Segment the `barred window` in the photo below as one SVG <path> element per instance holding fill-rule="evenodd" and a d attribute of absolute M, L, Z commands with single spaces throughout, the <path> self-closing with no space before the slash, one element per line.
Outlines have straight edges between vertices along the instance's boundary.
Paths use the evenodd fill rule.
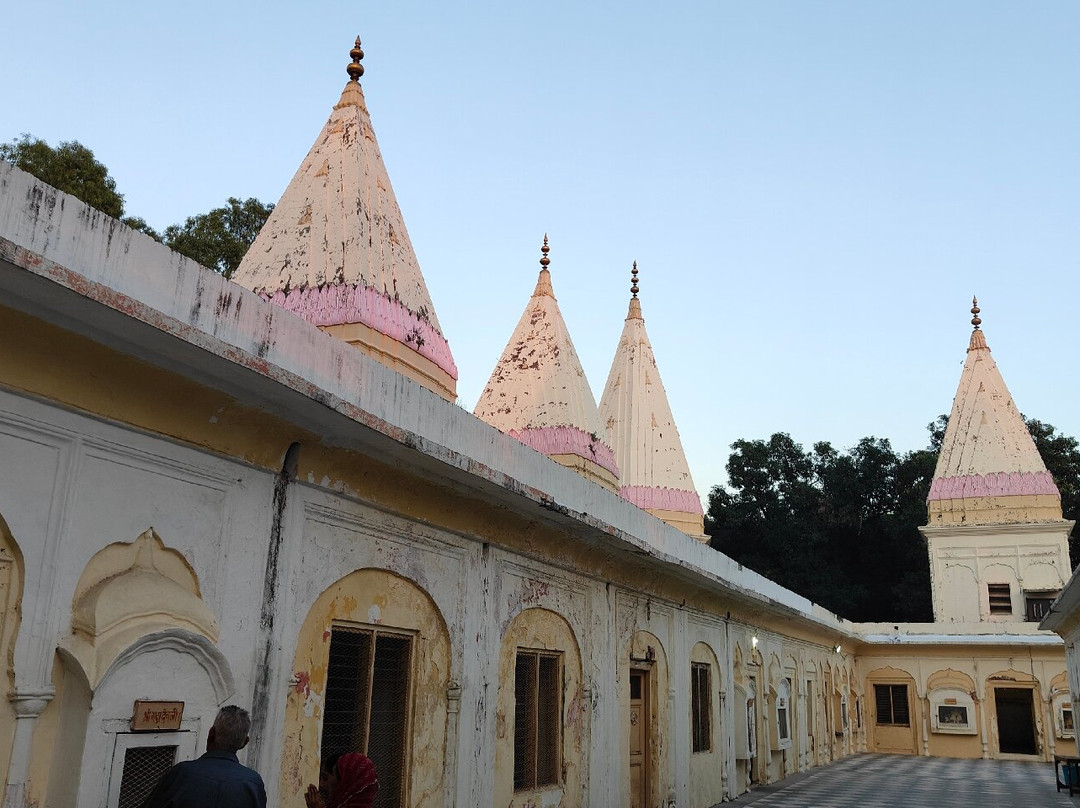
<path fill-rule="evenodd" d="M 322 736 L 322 753 L 324 757 L 351 752 L 361 752 L 371 759 L 378 774 L 380 787 L 374 804 L 378 806 L 403 806 L 405 802 L 411 676 L 412 636 L 404 633 L 346 626 L 334 626 L 331 633 Z"/>
<path fill-rule="evenodd" d="M 177 745 L 163 745 L 161 746 L 137 746 L 126 748 L 125 753 L 119 793 L 118 808 L 139 808 L 164 774 L 176 761 Z"/>
<path fill-rule="evenodd" d="M 561 654 L 518 648 L 515 667 L 514 768 L 514 789 L 520 790 L 558 784 L 560 780 L 561 696 Z"/>
<path fill-rule="evenodd" d="M 1026 607 L 1026 621 L 1039 622 L 1050 612 L 1050 609 L 1058 593 L 1032 593 L 1026 595 L 1025 599 Z"/>
<path fill-rule="evenodd" d="M 692 748 L 693 752 L 705 752 L 711 750 L 711 677 L 710 666 L 705 663 L 691 663 L 691 675 Z"/>
<path fill-rule="evenodd" d="M 903 684 L 875 684 L 876 724 L 884 725 L 910 726 L 910 722 L 908 702 L 908 686 Z"/>

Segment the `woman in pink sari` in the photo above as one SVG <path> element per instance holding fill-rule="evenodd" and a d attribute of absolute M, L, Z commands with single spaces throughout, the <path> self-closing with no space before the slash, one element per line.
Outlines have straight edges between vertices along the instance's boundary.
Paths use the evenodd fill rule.
<path fill-rule="evenodd" d="M 331 782 L 329 801 L 325 801 L 317 786 L 310 785 L 304 797 L 308 808 L 371 808 L 375 795 L 378 790 L 378 781 L 374 765 L 367 756 L 357 753 L 346 753 L 339 757 L 334 768 L 334 777 Z"/>

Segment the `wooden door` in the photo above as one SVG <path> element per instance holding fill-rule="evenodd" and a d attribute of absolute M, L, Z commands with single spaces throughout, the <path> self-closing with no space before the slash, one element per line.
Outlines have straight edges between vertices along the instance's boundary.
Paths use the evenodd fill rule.
<path fill-rule="evenodd" d="M 648 670 L 632 669 L 630 675 L 629 727 L 630 731 L 629 749 L 630 801 L 631 808 L 645 808 L 648 804 L 649 736 L 650 716 Z"/>

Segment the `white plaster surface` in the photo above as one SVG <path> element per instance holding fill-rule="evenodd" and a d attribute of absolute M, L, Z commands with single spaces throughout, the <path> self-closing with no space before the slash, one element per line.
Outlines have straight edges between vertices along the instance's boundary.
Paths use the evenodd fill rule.
<path fill-rule="evenodd" d="M 504 432 L 534 428 L 569 426 L 602 438 L 605 434 L 592 392 L 553 293 L 549 271 L 543 268 L 533 293 L 492 374 L 473 412 L 477 417 Z"/>
<path fill-rule="evenodd" d="M 369 286 L 405 307 L 441 331 L 379 148 L 359 83 L 349 81 L 325 126 L 233 277 L 236 282 L 250 289 L 269 294 L 282 290 L 337 284 Z"/>
<path fill-rule="evenodd" d="M 620 486 L 656 487 L 697 492 L 695 487 L 643 319 L 637 297 L 631 299 L 630 307 L 606 383 L 599 407 L 600 415 L 611 441 L 620 470 Z"/>
<path fill-rule="evenodd" d="M 982 475 L 1004 472 L 1032 473 L 1046 472 L 1046 468 L 997 367 L 981 331 L 977 329 L 973 334 L 935 471 L 934 479 Z"/>

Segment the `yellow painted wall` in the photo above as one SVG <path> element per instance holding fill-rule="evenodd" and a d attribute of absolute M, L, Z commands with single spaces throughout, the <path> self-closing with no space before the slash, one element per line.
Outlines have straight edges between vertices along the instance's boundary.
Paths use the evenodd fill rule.
<path fill-rule="evenodd" d="M 319 756 L 314 753 L 321 743 L 323 700 L 326 686 L 331 630 L 336 623 L 414 633 L 412 703 L 409 751 L 405 768 L 411 775 L 406 784 L 407 803 L 416 808 L 433 808 L 444 804 L 444 780 L 447 736 L 448 690 L 451 679 L 451 650 L 445 621 L 430 597 L 413 582 L 384 570 L 364 569 L 350 573 L 329 587 L 310 606 L 300 632 L 286 707 L 284 726 L 284 746 L 280 776 L 281 805 L 302 805 L 307 784 L 318 782 Z"/>
<path fill-rule="evenodd" d="M 547 609 L 531 608 L 516 615 L 504 634 L 499 657 L 499 686 L 495 717 L 496 731 L 494 805 L 512 808 L 530 808 L 538 805 L 571 807 L 582 805 L 582 779 L 584 764 L 586 706 L 584 700 L 580 651 L 572 629 L 563 617 Z M 561 652 L 563 677 L 562 704 L 562 773 L 560 786 L 514 791 L 515 673 L 516 654 L 519 648 Z"/>

